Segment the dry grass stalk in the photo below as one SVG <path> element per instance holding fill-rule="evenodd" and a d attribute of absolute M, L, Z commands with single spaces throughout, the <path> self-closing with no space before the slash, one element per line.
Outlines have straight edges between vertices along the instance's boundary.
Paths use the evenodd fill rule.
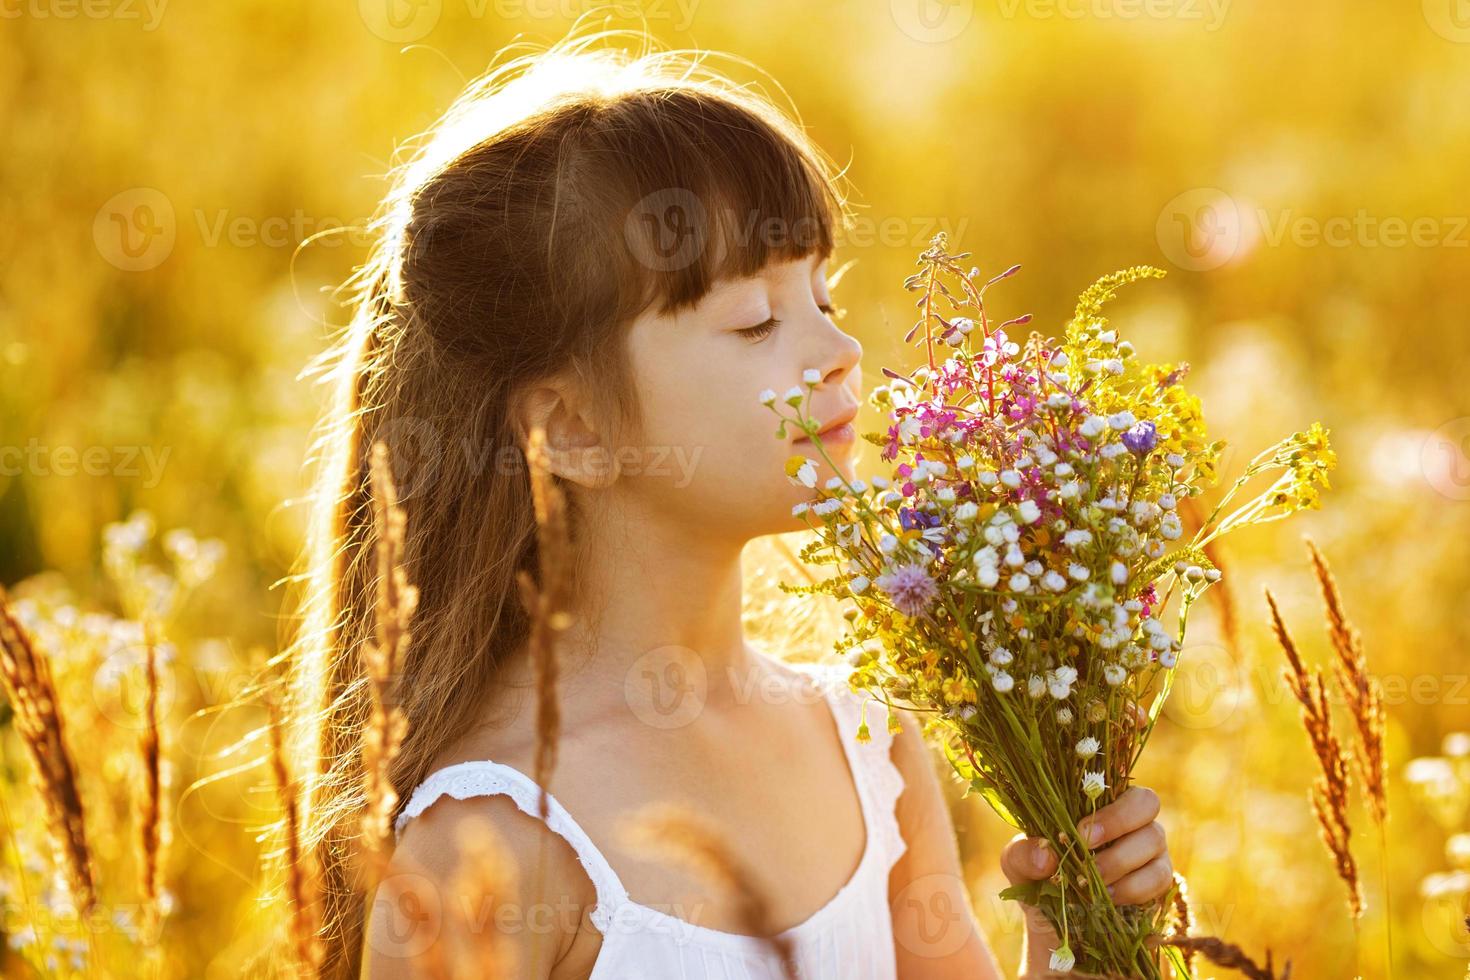
<path fill-rule="evenodd" d="M 1170 938 L 1187 938 L 1194 923 L 1188 897 L 1187 880 L 1177 871 L 1172 874 L 1175 885 L 1172 898 L 1172 902 L 1176 920 L 1170 934 Z M 1192 967 L 1194 951 L 1183 947 L 1182 952 L 1186 966 Z"/>
<path fill-rule="evenodd" d="M 450 962 L 445 952 L 445 944 L 437 940 L 443 936 L 445 923 L 440 900 L 428 878 L 418 874 L 396 874 L 383 879 L 381 896 L 377 901 L 389 904 L 389 908 L 413 910 L 411 928 L 423 931 L 430 939 L 413 957 L 411 976 L 418 980 L 448 980 L 461 975 L 452 971 Z"/>
<path fill-rule="evenodd" d="M 536 426 L 530 432 L 526 450 L 537 530 L 540 583 L 525 569 L 517 576 L 522 600 L 531 618 L 529 649 L 533 666 L 537 703 L 536 723 L 537 739 L 533 776 L 540 788 L 539 813 L 544 820 L 548 814 L 548 784 L 555 765 L 559 726 L 557 638 L 572 623 L 567 607 L 570 596 L 571 551 L 564 495 L 549 468 L 544 427 Z"/>
<path fill-rule="evenodd" d="M 1360 634 L 1347 618 L 1336 579 L 1326 558 L 1309 537 L 1306 542 L 1322 595 L 1330 639 L 1336 658 L 1334 675 L 1352 717 L 1357 736 L 1354 757 L 1371 814 L 1377 829 L 1385 911 L 1385 936 L 1390 977 L 1393 959 L 1391 890 L 1387 879 L 1389 859 L 1385 823 L 1388 816 L 1384 743 L 1385 719 L 1381 687 L 1369 672 Z"/>
<path fill-rule="evenodd" d="M 658 853 L 682 865 L 733 900 L 742 932 L 765 940 L 772 952 L 780 959 L 785 976 L 794 980 L 797 970 L 790 941 L 781 937 L 772 926 L 768 904 L 749 874 L 739 863 L 715 830 L 688 808 L 674 804 L 653 804 L 645 808 L 626 825 L 623 834 L 629 846 L 650 853 Z"/>
<path fill-rule="evenodd" d="M 455 975 L 494 980 L 516 976 L 517 963 L 514 947 L 501 941 L 493 928 L 487 929 L 485 924 L 494 922 L 496 905 L 505 896 L 514 896 L 515 882 L 514 865 L 488 820 L 459 824 L 457 831 L 457 841 L 460 864 L 451 889 L 462 905 L 459 922 L 463 929 L 455 954 Z"/>
<path fill-rule="evenodd" d="M 157 642 L 151 624 L 144 623 L 146 697 L 144 705 L 144 723 L 140 743 L 140 752 L 143 774 L 143 787 L 138 817 L 142 871 L 142 887 L 150 935 L 156 936 L 162 921 L 160 898 L 162 889 L 162 825 L 165 809 L 162 805 L 162 758 L 159 719 L 159 700 L 160 686 Z"/>
<path fill-rule="evenodd" d="M 267 694 L 265 700 L 269 718 L 270 760 L 278 798 L 284 814 L 286 885 L 290 906 L 290 925 L 294 952 L 300 976 L 314 977 L 319 976 L 325 950 L 318 932 L 320 917 L 320 883 L 311 852 L 302 846 L 299 789 L 290 773 L 286 755 L 284 726 L 281 707 L 274 697 Z"/>
<path fill-rule="evenodd" d="M 1257 964 L 1237 945 L 1228 943 L 1216 937 L 1167 938 L 1160 945 L 1172 946 L 1188 953 L 1197 953 L 1219 966 L 1234 970 L 1253 980 L 1289 980 L 1291 973 L 1290 961 L 1286 962 L 1279 977 L 1275 972 L 1272 954 L 1268 949 L 1264 966 Z"/>
<path fill-rule="evenodd" d="M 1363 898 L 1356 863 L 1351 852 L 1351 829 L 1348 817 L 1348 796 L 1350 779 L 1347 756 L 1331 727 L 1330 710 L 1321 670 L 1308 672 L 1283 621 L 1273 596 L 1267 589 L 1266 597 L 1271 613 L 1274 633 L 1290 664 L 1284 675 L 1302 710 L 1303 723 L 1323 774 L 1314 782 L 1311 800 L 1323 842 L 1333 856 L 1337 872 L 1349 892 L 1349 910 L 1355 920 L 1363 913 Z"/>
<path fill-rule="evenodd" d="M 365 647 L 364 658 L 372 706 L 363 744 L 364 799 L 361 845 L 367 868 L 366 890 L 370 893 L 386 872 L 392 848 L 392 823 L 399 799 L 389 773 L 407 729 L 407 721 L 398 703 L 397 683 L 410 636 L 410 624 L 418 603 L 418 590 L 409 582 L 404 564 L 406 517 L 400 505 L 386 446 L 379 441 L 371 448 L 370 465 L 377 573 L 377 590 L 375 604 L 376 640 Z"/>
<path fill-rule="evenodd" d="M 1371 812 L 1376 823 L 1382 824 L 1387 817 L 1386 778 L 1386 761 L 1383 747 L 1385 722 L 1380 685 L 1369 673 L 1360 634 L 1347 618 L 1335 577 L 1324 555 L 1311 540 L 1306 539 L 1314 570 L 1321 589 L 1332 646 L 1337 657 L 1335 676 L 1352 716 L 1357 734 L 1357 751 L 1355 757 Z"/>
<path fill-rule="evenodd" d="M 84 811 L 76 776 L 76 766 L 65 740 L 64 724 L 49 662 L 12 611 L 6 591 L 0 586 L 0 679 L 14 711 L 14 724 L 35 766 L 35 784 L 46 812 L 49 829 L 66 870 L 71 892 L 80 912 L 85 915 L 95 907 L 97 898 L 92 858 L 86 835 Z"/>

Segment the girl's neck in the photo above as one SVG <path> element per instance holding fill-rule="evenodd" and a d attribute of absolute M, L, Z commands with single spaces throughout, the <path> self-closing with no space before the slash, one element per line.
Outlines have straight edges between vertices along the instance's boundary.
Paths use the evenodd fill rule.
<path fill-rule="evenodd" d="M 650 695 L 649 674 L 679 674 L 691 679 L 690 672 L 701 673 L 707 703 L 720 701 L 751 680 L 756 666 L 752 649 L 746 644 L 742 622 L 742 541 L 716 535 L 691 534 L 688 528 L 657 520 L 638 522 L 636 527 L 604 519 L 585 543 L 587 558 L 573 624 L 566 636 L 562 690 L 565 697 L 610 698 L 628 702 Z"/>

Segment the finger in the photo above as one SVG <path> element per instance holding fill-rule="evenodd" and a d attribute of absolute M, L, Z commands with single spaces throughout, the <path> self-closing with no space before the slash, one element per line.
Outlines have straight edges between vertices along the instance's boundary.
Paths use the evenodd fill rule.
<path fill-rule="evenodd" d="M 1057 859 L 1045 838 L 1031 838 L 1019 833 L 1002 849 L 1001 866 L 1009 881 L 1014 884 L 1048 878 L 1057 869 Z"/>
<path fill-rule="evenodd" d="M 1143 866 L 1108 886 L 1109 892 L 1116 904 L 1123 905 L 1143 904 L 1166 893 L 1172 885 L 1173 868 L 1170 856 L 1166 853 L 1156 857 Z"/>
<path fill-rule="evenodd" d="M 1094 854 L 1097 868 L 1105 883 L 1115 882 L 1129 873 L 1141 868 L 1160 855 L 1167 852 L 1165 829 L 1156 821 L 1141 828 L 1128 833 Z"/>
<path fill-rule="evenodd" d="M 1093 848 L 1146 825 L 1155 819 L 1160 809 L 1158 795 L 1147 787 L 1133 786 L 1128 789 L 1116 800 L 1079 822 L 1078 829 L 1084 840 Z"/>

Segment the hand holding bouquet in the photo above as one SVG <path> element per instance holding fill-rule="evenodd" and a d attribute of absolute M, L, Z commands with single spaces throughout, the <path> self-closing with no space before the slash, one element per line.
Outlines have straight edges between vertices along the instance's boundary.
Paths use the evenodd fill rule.
<path fill-rule="evenodd" d="M 1315 507 L 1335 459 L 1320 424 L 1293 435 L 1257 456 L 1197 529 L 1187 530 L 1179 506 L 1214 483 L 1224 443 L 1208 441 L 1198 399 L 1182 386 L 1188 365 L 1144 365 L 1100 313 L 1119 286 L 1163 272 L 1140 266 L 1106 277 L 1084 292 L 1060 342 L 1034 333 L 1022 345 L 1009 337 L 1029 316 L 993 325 L 985 309 L 985 292 L 1017 268 L 984 281 L 940 235 L 918 259 L 920 271 L 905 281 L 921 314 L 906 338 L 922 347 L 926 362 L 908 374 L 883 369 L 890 381 L 869 395 L 890 422 L 885 433 L 868 433 L 892 471 L 866 482 L 836 476 L 818 488 L 814 460 L 790 459 L 787 474 L 816 494 L 796 509 L 816 532 L 802 559 L 836 566 L 838 574 L 813 586 L 782 586 L 790 592 L 821 592 L 849 601 L 849 633 L 838 643 L 854 665 L 853 687 L 921 714 L 958 775 L 1012 825 L 1049 843 L 1057 858 L 1056 874 L 1001 893 L 1040 908 L 1060 938 L 1051 968 L 1127 977 L 1162 978 L 1161 950 L 1148 940 L 1166 924 L 1168 897 L 1141 905 L 1118 905 L 1108 893 L 1098 860 L 1079 832 L 1079 822 L 1122 796 L 1163 705 L 1182 648 L 1189 608 L 1220 575 L 1203 548 L 1219 534 Z M 808 416 L 809 386 L 762 398 L 787 425 L 803 428 L 821 456 L 820 421 Z M 1262 474 L 1274 478 L 1267 488 L 1239 503 L 1240 490 Z M 1188 976 L 1181 958 L 1170 955 L 1179 976 Z M 1165 614 L 1177 594 L 1170 626 Z"/>

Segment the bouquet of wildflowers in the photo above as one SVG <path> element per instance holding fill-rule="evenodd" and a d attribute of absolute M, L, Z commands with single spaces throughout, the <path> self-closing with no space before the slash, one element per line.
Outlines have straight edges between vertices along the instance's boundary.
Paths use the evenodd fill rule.
<path fill-rule="evenodd" d="M 849 631 L 837 644 L 853 665 L 852 687 L 920 713 L 958 774 L 1011 825 L 1048 840 L 1061 860 L 1056 876 L 1002 892 L 1041 908 L 1063 941 L 1052 957 L 1053 969 L 1146 978 L 1164 977 L 1159 946 L 1146 940 L 1164 928 L 1171 895 L 1145 906 L 1114 906 L 1076 824 L 1122 793 L 1161 710 L 1183 644 L 1189 608 L 1220 575 L 1204 548 L 1217 535 L 1315 507 L 1335 459 L 1320 424 L 1291 436 L 1257 456 L 1197 528 L 1187 530 L 1179 506 L 1214 483 L 1224 443 L 1208 441 L 1198 399 L 1182 386 L 1188 365 L 1144 365 L 1100 312 L 1119 286 L 1164 273 L 1141 266 L 1104 277 L 1083 293 L 1060 342 L 1034 333 L 1022 344 L 1010 337 L 1030 316 L 993 324 L 985 311 L 985 292 L 1017 268 L 984 281 L 940 235 L 919 258 L 920 271 L 904 283 L 918 298 L 919 318 L 906 338 L 921 346 L 927 361 L 909 374 L 883 369 L 888 382 L 869 395 L 890 422 L 885 433 L 865 433 L 891 467 L 890 475 L 850 481 L 840 475 L 817 487 L 816 461 L 796 455 L 787 464 L 788 477 L 814 490 L 814 500 L 796 506 L 816 533 L 801 558 L 837 567 L 838 574 L 813 586 L 782 585 L 787 592 L 826 593 L 845 601 Z M 769 390 L 761 398 L 781 419 L 778 436 L 794 425 L 808 433 L 819 456 L 827 457 L 808 412 L 811 382 L 779 399 Z M 1242 488 L 1262 474 L 1273 482 L 1242 502 Z M 1172 948 L 1169 957 L 1180 977 L 1189 973 Z M 1177 593 L 1171 626 L 1165 612 Z"/>

